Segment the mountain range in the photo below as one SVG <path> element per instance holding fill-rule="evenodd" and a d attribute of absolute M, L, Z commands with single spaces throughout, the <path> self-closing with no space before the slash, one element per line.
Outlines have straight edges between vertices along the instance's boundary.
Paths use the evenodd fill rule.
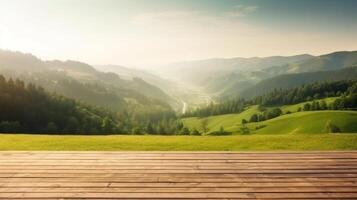
<path fill-rule="evenodd" d="M 338 70 L 357 65 L 357 51 L 340 51 L 318 56 L 306 54 L 291 56 L 279 56 L 265 57 L 241 58 L 213 59 L 182 62 L 173 64 L 162 67 L 162 73 L 191 84 L 201 86 L 205 92 L 219 99 L 224 99 L 228 97 L 237 97 L 235 96 L 248 97 L 255 94 L 253 93 L 261 94 L 260 90 L 279 88 L 286 88 L 286 86 L 297 86 L 314 81 L 325 81 L 330 80 L 333 72 L 329 73 L 324 73 L 324 71 Z M 335 79 L 343 79 L 343 75 L 346 71 L 336 72 L 342 75 Z M 282 76 L 280 75 L 293 74 L 290 76 Z M 352 73 L 348 78 L 354 77 Z M 300 75 L 295 74 L 305 73 Z M 306 76 L 306 79 L 302 78 Z"/>
<path fill-rule="evenodd" d="M 343 51 L 317 56 L 305 54 L 290 56 L 255 57 L 249 58 L 222 58 L 181 62 L 160 67 L 156 72 L 130 68 L 118 65 L 97 65 L 93 66 L 82 62 L 68 60 L 64 61 L 56 60 L 44 61 L 30 54 L 0 50 L 0 73 L 8 77 L 16 78 L 39 85 L 50 91 L 91 104 L 116 110 L 125 110 L 134 108 L 161 107 L 168 109 L 180 109 L 185 100 L 190 103 L 188 98 L 203 95 L 196 93 L 191 93 L 180 94 L 177 84 L 179 82 L 192 85 L 201 89 L 206 94 L 217 100 L 221 100 L 238 97 L 249 98 L 269 92 L 275 89 L 287 89 L 314 82 L 356 79 L 357 59 L 357 51 Z M 208 98 L 202 98 L 205 102 Z"/>
<path fill-rule="evenodd" d="M 155 106 L 162 107 L 166 109 L 171 109 L 169 105 L 177 102 L 159 88 L 154 85 L 149 83 L 138 77 L 124 78 L 115 73 L 109 72 L 103 72 L 99 71 L 92 66 L 88 64 L 76 61 L 61 61 L 57 60 L 49 61 L 43 61 L 33 55 L 19 52 L 15 52 L 0 50 L 0 73 L 10 78 L 18 78 L 26 82 L 30 82 L 43 87 L 48 91 L 53 92 L 91 104 L 119 111 L 125 110 L 131 107 L 151 107 Z"/>

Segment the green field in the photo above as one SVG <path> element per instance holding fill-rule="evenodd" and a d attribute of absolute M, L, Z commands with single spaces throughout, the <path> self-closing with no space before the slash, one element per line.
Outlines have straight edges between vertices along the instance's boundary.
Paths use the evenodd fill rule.
<path fill-rule="evenodd" d="M 328 134 L 306 135 L 243 135 L 221 136 L 122 136 L 118 135 L 106 136 L 75 136 L 67 135 L 65 136 L 53 135 L 0 134 L 0 150 L 78 150 L 107 151 L 111 150 L 124 151 L 144 151 L 148 150 L 157 151 L 242 151 L 295 150 L 357 150 L 357 134 Z"/>
<path fill-rule="evenodd" d="M 323 111 L 319 111 L 297 112 L 298 108 L 303 106 L 306 102 L 300 104 L 281 106 L 281 110 L 285 113 L 289 111 L 293 113 L 289 114 L 285 114 L 280 116 L 276 118 L 260 122 L 250 123 L 246 124 L 250 131 L 250 134 L 324 134 L 326 123 L 329 121 L 340 128 L 341 132 L 350 133 L 357 133 L 357 111 L 333 111 L 327 110 Z M 231 134 L 240 134 L 241 125 L 242 119 L 250 120 L 251 115 L 261 113 L 258 109 L 258 106 L 251 106 L 246 108 L 246 110 L 238 114 L 230 114 L 206 117 L 202 118 L 197 117 L 185 118 L 182 120 L 185 126 L 186 126 L 190 129 L 196 129 L 202 132 L 203 128 L 202 127 L 203 121 L 207 121 L 208 134 L 214 131 L 218 131 L 221 126 L 228 132 Z M 325 100 L 328 104 L 334 101 L 335 98 L 326 98 Z M 268 107 L 265 109 L 272 109 L 275 107 Z"/>
<path fill-rule="evenodd" d="M 357 132 L 357 112 L 351 111 L 310 111 L 308 112 L 301 112 L 284 115 L 273 119 L 261 122 L 247 124 L 252 134 L 294 134 L 292 133 L 301 134 L 324 134 L 324 127 L 329 120 L 340 128 L 342 132 L 351 133 Z M 210 131 L 218 130 L 222 126 L 227 131 L 238 134 L 241 126 L 241 120 L 247 115 L 235 114 L 231 114 L 229 115 L 224 115 L 208 117 L 208 127 Z M 203 118 L 188 118 L 183 120 L 184 124 L 190 128 L 200 129 Z M 257 129 L 257 128 L 263 126 L 263 128 Z"/>

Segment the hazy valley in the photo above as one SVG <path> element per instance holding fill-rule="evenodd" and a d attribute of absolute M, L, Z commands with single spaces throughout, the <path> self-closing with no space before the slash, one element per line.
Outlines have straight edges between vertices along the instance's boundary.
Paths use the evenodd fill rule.
<path fill-rule="evenodd" d="M 93 66 L 77 61 L 44 61 L 30 54 L 0 50 L 0 72 L 3 77 L 2 83 L 3 89 L 2 95 L 7 98 L 18 98 L 18 101 L 4 101 L 2 115 L 0 129 L 4 132 L 19 132 L 58 133 L 65 132 L 85 134 L 89 133 L 154 134 L 177 135 L 243 134 L 276 133 L 281 127 L 278 121 L 286 118 L 295 123 L 286 133 L 316 133 L 326 129 L 329 125 L 338 127 L 338 132 L 357 132 L 354 115 L 356 97 L 357 65 L 357 52 L 335 52 L 321 56 L 301 55 L 287 57 L 279 56 L 260 58 L 250 58 L 214 59 L 177 63 L 160 67 L 150 72 L 145 70 L 113 65 L 101 65 Z M 299 122 L 299 115 L 322 118 L 317 114 L 322 112 L 323 121 L 313 129 L 303 127 L 304 122 Z M 45 96 L 50 99 L 41 103 L 53 105 L 54 110 L 48 109 L 48 113 L 40 109 L 41 105 L 35 94 Z M 54 112 L 67 104 L 72 116 L 62 117 L 69 114 Z M 35 101 L 39 107 L 33 106 L 32 110 L 26 112 L 26 102 L 35 105 Z M 264 119 L 252 119 L 253 115 L 261 115 Z M 305 104 L 313 104 L 315 108 L 304 108 Z M 34 116 L 39 117 L 38 124 L 32 120 Z M 323 106 L 314 104 L 323 100 Z M 279 109 L 272 114 L 273 108 Z M 199 117 L 197 123 L 193 117 Z M 290 106 L 296 109 L 286 109 Z M 253 109 L 258 105 L 260 109 Z M 330 111 L 339 110 L 335 113 Z"/>

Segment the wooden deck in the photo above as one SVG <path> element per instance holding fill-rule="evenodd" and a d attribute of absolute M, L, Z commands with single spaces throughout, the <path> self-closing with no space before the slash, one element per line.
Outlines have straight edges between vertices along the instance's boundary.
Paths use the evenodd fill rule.
<path fill-rule="evenodd" d="M 158 152 L 0 152 L 0 199 L 357 199 L 357 152 L 305 152 L 297 153 L 293 152 L 277 153 L 252 153 L 186 152 L 172 152 L 168 153 Z"/>

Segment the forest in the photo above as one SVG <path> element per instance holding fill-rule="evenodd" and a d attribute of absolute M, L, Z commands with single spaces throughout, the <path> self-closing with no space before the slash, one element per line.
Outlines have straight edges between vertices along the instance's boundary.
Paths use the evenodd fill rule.
<path fill-rule="evenodd" d="M 178 120 L 174 112 L 169 110 L 149 109 L 136 109 L 117 112 L 100 107 L 91 105 L 53 93 L 46 92 L 43 88 L 30 83 L 26 84 L 22 81 L 18 79 L 7 79 L 0 75 L 0 131 L 11 133 L 55 133 L 68 134 L 72 133 L 99 134 L 110 134 L 114 133 L 119 134 L 176 134 L 174 133 L 190 134 L 184 126 Z"/>

